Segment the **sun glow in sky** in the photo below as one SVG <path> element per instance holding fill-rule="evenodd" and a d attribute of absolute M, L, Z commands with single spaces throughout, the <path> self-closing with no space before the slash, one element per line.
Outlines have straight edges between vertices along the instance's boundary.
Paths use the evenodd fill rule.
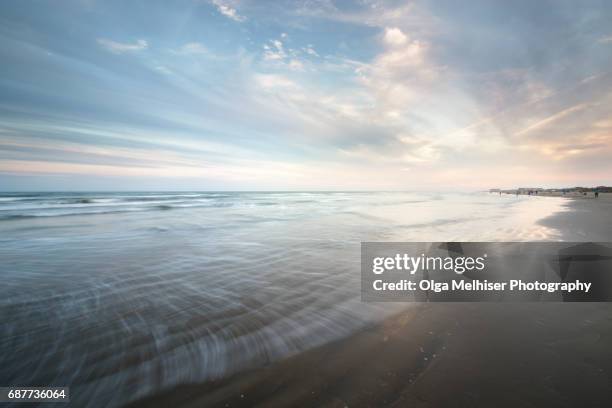
<path fill-rule="evenodd" d="M 491 187 L 600 185 L 612 183 L 612 3 L 597 1 L 354 1 L 307 0 L 298 2 L 241 0 L 113 1 L 90 0 L 42 1 L 6 0 L 0 4 L 0 190 L 79 190 L 394 189 L 478 189 Z"/>

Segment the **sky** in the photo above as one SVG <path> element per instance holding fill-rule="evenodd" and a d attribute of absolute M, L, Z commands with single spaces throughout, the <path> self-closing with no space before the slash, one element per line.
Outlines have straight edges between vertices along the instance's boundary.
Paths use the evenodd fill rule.
<path fill-rule="evenodd" d="M 144 1 L 103 0 L 4 0 L 0 4 L 0 190 L 471 190 L 525 186 L 612 185 L 612 2 L 604 1 L 374 1 L 148 0 Z"/>

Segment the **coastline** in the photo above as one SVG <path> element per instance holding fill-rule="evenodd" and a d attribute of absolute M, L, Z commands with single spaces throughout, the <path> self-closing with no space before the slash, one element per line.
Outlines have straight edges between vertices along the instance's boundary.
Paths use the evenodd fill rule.
<path fill-rule="evenodd" d="M 607 242 L 612 241 L 612 195 L 603 195 L 596 199 L 578 197 L 572 198 L 568 197 L 565 201 L 564 206 L 566 210 L 561 212 L 556 213 L 539 221 L 540 225 L 557 230 L 562 241 L 572 241 Z"/>
<path fill-rule="evenodd" d="M 612 340 L 612 303 L 525 303 L 503 304 L 488 303 L 454 304 L 416 304 L 379 324 L 373 325 L 348 337 L 299 354 L 261 368 L 240 373 L 224 379 L 199 384 L 181 385 L 127 405 L 131 407 L 240 407 L 259 406 L 336 407 L 373 406 L 460 407 L 605 406 L 612 392 L 612 350 L 607 346 Z M 559 230 L 563 241 L 612 241 L 612 200 L 574 200 L 565 202 L 566 211 L 554 214 L 540 221 L 542 225 Z"/>
<path fill-rule="evenodd" d="M 132 407 L 244 407 L 255 406 L 278 407 L 352 407 L 373 406 L 460 407 L 605 406 L 612 391 L 609 379 L 612 374 L 612 350 L 607 346 L 612 338 L 610 319 L 612 305 L 595 303 L 587 304 L 540 303 L 536 304 L 481 304 L 421 304 L 348 338 L 314 349 L 263 368 L 233 376 L 228 379 L 196 385 L 184 385 L 128 405 Z"/>

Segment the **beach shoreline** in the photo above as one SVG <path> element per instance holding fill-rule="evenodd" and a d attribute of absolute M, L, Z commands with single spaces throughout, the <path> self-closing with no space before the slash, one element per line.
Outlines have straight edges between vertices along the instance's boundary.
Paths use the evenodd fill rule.
<path fill-rule="evenodd" d="M 590 242 L 607 242 L 612 241 L 612 195 L 603 195 L 598 198 L 567 197 L 564 203 L 564 210 L 553 214 L 539 221 L 539 224 L 558 231 L 562 241 L 575 242 L 589 241 Z"/>
<path fill-rule="evenodd" d="M 134 407 L 198 407 L 246 407 L 255 406 L 278 407 L 360 407 L 364 406 L 415 407 L 512 407 L 605 406 L 612 392 L 609 380 L 612 370 L 612 352 L 607 345 L 612 338 L 611 307 L 606 304 L 569 304 L 549 303 L 527 304 L 421 304 L 347 338 L 297 355 L 263 368 L 239 374 L 226 379 L 202 384 L 183 385 L 127 406 Z"/>
<path fill-rule="evenodd" d="M 612 350 L 607 346 L 612 339 L 612 305 L 605 303 L 523 303 L 501 304 L 489 303 L 449 304 L 409 304 L 406 310 L 344 338 L 262 367 L 206 383 L 180 385 L 127 405 L 131 407 L 246 407 L 255 406 L 278 407 L 355 407 L 378 406 L 401 407 L 541 407 L 606 406 L 612 393 Z M 542 225 L 559 230 L 563 241 L 612 241 L 612 202 L 605 200 L 567 200 L 562 211 L 539 221 Z"/>

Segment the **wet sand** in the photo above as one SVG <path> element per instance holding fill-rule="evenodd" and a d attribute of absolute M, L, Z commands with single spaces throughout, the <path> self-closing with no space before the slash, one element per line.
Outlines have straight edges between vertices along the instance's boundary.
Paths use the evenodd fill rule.
<path fill-rule="evenodd" d="M 346 339 L 309 351 L 264 368 L 237 375 L 225 380 L 203 384 L 185 385 L 133 404 L 134 407 L 248 407 L 255 406 L 278 407 L 382 407 L 600 407 L 609 406 L 612 392 L 612 304 L 474 304 L 422 304 Z"/>
<path fill-rule="evenodd" d="M 595 199 L 568 198 L 564 199 L 567 210 L 553 215 L 540 221 L 540 224 L 561 231 L 561 241 L 573 241 L 608 242 L 612 241 L 612 194 L 601 194 L 599 198 Z"/>
<path fill-rule="evenodd" d="M 606 407 L 612 403 L 612 303 L 589 303 L 437 304 L 409 304 L 407 310 L 349 337 L 283 360 L 265 367 L 207 383 L 182 385 L 134 403 L 134 407 L 392 407 Z M 564 240 L 612 241 L 612 202 L 605 200 L 567 200 L 567 211 L 541 221 L 545 225 L 560 229 Z"/>

